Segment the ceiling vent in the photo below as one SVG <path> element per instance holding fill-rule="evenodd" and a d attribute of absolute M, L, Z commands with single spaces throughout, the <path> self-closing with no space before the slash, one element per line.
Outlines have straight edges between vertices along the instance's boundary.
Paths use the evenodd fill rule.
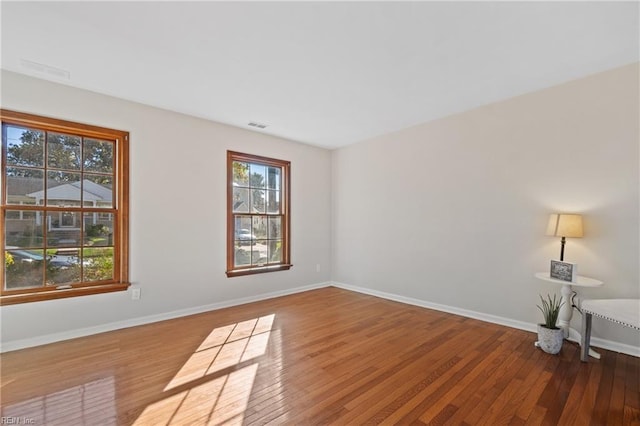
<path fill-rule="evenodd" d="M 53 67 L 48 65 L 35 62 L 23 59 L 21 59 L 21 66 L 26 69 L 39 74 L 45 74 L 52 77 L 69 80 L 70 78 L 70 72 L 66 70 Z"/>
<path fill-rule="evenodd" d="M 248 125 L 252 127 L 255 127 L 260 129 L 264 129 L 268 126 L 265 124 L 254 122 L 249 122 Z"/>

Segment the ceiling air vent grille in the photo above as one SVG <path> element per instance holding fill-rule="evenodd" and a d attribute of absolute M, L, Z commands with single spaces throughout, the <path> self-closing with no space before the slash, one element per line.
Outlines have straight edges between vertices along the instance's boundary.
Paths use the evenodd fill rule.
<path fill-rule="evenodd" d="M 21 65 L 22 67 L 36 73 L 49 75 L 49 76 L 57 78 L 69 80 L 70 78 L 70 72 L 66 70 L 58 68 L 53 67 L 45 64 L 35 62 L 24 59 L 21 59 Z"/>

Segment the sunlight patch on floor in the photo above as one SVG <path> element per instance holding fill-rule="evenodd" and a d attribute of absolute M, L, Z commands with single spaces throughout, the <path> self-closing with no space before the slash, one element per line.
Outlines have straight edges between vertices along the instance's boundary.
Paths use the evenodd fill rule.
<path fill-rule="evenodd" d="M 235 418 L 241 423 L 251 392 L 259 364 L 255 363 L 248 366 L 173 395 L 148 406 L 138 418 L 133 425 L 183 425 L 187 424 L 210 425 L 226 424 Z"/>
<path fill-rule="evenodd" d="M 115 381 L 113 377 L 107 377 L 43 396 L 37 397 L 15 404 L 2 407 L 2 424 L 9 424 L 13 420 L 17 424 L 47 425 L 52 424 L 88 424 L 117 425 L 117 413 L 115 402 Z"/>
<path fill-rule="evenodd" d="M 200 424 L 221 425 L 242 424 L 244 411 L 246 410 L 257 373 L 259 364 L 255 362 L 248 365 L 240 365 L 266 354 L 275 314 L 216 328 L 209 334 L 166 386 L 164 392 L 171 393 L 167 397 L 147 406 L 134 423 L 139 426 L 153 424 Z M 195 381 L 199 383 L 181 391 L 177 389 Z M 219 373 L 227 369 L 235 369 L 225 374 Z M 202 378 L 211 378 L 201 384 Z"/>

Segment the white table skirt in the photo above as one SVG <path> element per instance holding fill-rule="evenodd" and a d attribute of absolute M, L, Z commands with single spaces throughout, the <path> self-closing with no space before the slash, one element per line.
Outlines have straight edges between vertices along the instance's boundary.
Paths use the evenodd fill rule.
<path fill-rule="evenodd" d="M 582 311 L 593 315 L 622 325 L 640 330 L 640 299 L 600 299 L 596 300 L 584 300 L 581 305 Z"/>
<path fill-rule="evenodd" d="M 581 351 L 581 361 L 586 362 L 588 359 L 590 340 L 592 316 L 599 317 L 627 327 L 629 327 L 640 331 L 640 299 L 598 299 L 596 300 L 585 300 L 581 302 L 582 318 Z"/>

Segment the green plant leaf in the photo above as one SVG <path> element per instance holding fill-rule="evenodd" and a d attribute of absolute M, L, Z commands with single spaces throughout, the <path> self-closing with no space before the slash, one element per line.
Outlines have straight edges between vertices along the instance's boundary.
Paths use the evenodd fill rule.
<path fill-rule="evenodd" d="M 559 328 L 556 325 L 560 310 L 564 303 L 561 298 L 557 299 L 555 293 L 552 298 L 548 293 L 546 301 L 540 294 L 539 297 L 540 297 L 542 306 L 537 305 L 538 309 L 542 312 L 544 320 L 544 326 L 551 329 L 555 329 Z"/>

